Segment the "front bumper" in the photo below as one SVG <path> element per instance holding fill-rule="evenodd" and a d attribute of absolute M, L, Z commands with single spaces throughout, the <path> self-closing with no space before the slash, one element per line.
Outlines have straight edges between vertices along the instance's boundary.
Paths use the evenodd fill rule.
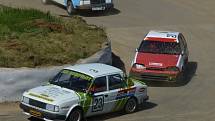
<path fill-rule="evenodd" d="M 66 117 L 65 115 L 55 114 L 57 113 L 52 113 L 41 110 L 31 107 L 28 106 L 24 104 L 20 103 L 20 107 L 24 112 L 24 114 L 32 116 L 38 118 L 48 121 L 52 120 L 55 121 L 63 121 L 67 118 Z M 30 111 L 32 110 L 41 114 L 42 115 L 34 114 Z"/>
<path fill-rule="evenodd" d="M 172 82 L 176 81 L 179 74 L 179 72 L 177 73 L 159 73 L 153 72 L 155 73 L 151 72 L 139 72 L 131 70 L 129 74 L 129 76 L 131 76 L 133 78 L 145 81 L 174 81 Z"/>
<path fill-rule="evenodd" d="M 93 8 L 102 7 L 103 9 L 104 10 L 109 9 L 114 7 L 114 4 L 112 3 L 106 3 L 104 4 L 89 4 L 78 6 L 77 5 L 77 9 L 84 10 L 92 10 Z"/>

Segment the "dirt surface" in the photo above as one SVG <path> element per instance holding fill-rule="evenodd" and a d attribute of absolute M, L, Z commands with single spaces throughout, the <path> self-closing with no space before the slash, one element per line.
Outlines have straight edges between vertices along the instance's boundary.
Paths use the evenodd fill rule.
<path fill-rule="evenodd" d="M 209 0 L 205 1 L 203 0 L 115 0 L 115 5 L 116 9 L 107 14 L 88 14 L 78 13 L 82 16 L 90 23 L 105 26 L 112 41 L 112 43 L 116 64 L 122 68 L 128 70 L 132 59 L 134 55 L 134 51 L 142 38 L 149 30 L 154 29 L 179 31 L 185 34 L 190 52 L 189 65 L 187 72 L 186 80 L 181 85 L 174 85 L 167 83 L 153 83 L 149 84 L 149 92 L 150 100 L 144 106 L 140 108 L 138 112 L 128 115 L 124 115 L 120 113 L 116 113 L 89 118 L 88 120 L 133 121 L 210 121 L 214 121 L 215 117 L 215 98 L 212 92 L 215 92 L 214 84 L 215 76 L 214 66 L 215 60 L 214 51 L 215 41 L 214 43 L 215 31 L 215 6 L 214 8 L 215 0 Z M 0 0 L 1 4 L 16 6 L 21 6 L 37 8 L 46 11 L 48 10 L 52 13 L 63 16 L 67 15 L 65 11 L 62 7 L 54 5 L 49 5 L 45 6 L 40 3 L 40 0 Z M 21 112 L 17 107 L 12 104 L 5 105 L 3 103 L 0 107 L 0 121 L 28 121 L 27 117 L 21 114 Z"/>

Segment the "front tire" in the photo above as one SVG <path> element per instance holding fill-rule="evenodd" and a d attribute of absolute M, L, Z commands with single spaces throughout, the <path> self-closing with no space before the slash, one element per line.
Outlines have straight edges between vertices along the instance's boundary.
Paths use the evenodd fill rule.
<path fill-rule="evenodd" d="M 185 80 L 185 70 L 183 66 L 182 72 L 177 76 L 176 80 L 176 84 L 179 85 L 183 84 Z"/>
<path fill-rule="evenodd" d="M 185 58 L 184 70 L 185 71 L 186 71 L 188 66 L 189 61 L 188 57 L 186 60 Z"/>
<path fill-rule="evenodd" d="M 69 120 L 67 121 L 82 121 L 83 117 L 83 114 L 81 110 L 79 109 L 75 109 L 70 113 Z"/>
<path fill-rule="evenodd" d="M 66 10 L 67 8 L 67 12 L 71 17 L 72 14 L 72 12 L 73 14 L 75 10 L 73 4 L 71 0 L 68 0 L 67 2 L 67 6 Z"/>
<path fill-rule="evenodd" d="M 130 113 L 132 113 L 136 111 L 137 107 L 137 102 L 135 98 L 132 98 L 128 99 L 128 100 L 126 104 L 125 103 L 124 111 L 129 114 Z"/>

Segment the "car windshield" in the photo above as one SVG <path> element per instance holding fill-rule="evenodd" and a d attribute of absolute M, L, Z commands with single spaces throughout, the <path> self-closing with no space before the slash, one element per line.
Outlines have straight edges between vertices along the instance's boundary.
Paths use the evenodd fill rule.
<path fill-rule="evenodd" d="M 181 51 L 179 43 L 173 42 L 168 42 L 152 41 L 143 41 L 140 46 L 138 51 L 141 52 L 147 53 L 162 54 L 176 54 L 174 55 L 180 54 Z"/>
<path fill-rule="evenodd" d="M 76 91 L 87 92 L 85 91 L 89 88 L 89 84 L 90 85 L 93 78 L 92 77 L 85 74 L 69 70 L 65 70 L 65 69 L 63 70 L 56 75 L 51 81 L 50 79 L 50 83 L 56 85 L 66 88 L 71 89 Z"/>

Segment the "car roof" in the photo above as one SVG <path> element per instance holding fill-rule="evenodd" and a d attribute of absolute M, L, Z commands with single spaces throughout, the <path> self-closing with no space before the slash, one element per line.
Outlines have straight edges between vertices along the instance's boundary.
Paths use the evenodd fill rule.
<path fill-rule="evenodd" d="M 119 69 L 115 67 L 109 65 L 98 63 L 91 63 L 89 64 L 83 64 L 71 66 L 64 68 L 65 69 L 76 71 L 82 73 L 83 73 L 90 76 L 94 78 L 94 77 L 98 77 L 100 76 L 109 74 L 114 73 L 122 73 L 122 70 Z"/>
<path fill-rule="evenodd" d="M 144 40 L 153 41 L 169 42 L 177 42 L 178 44 L 179 40 L 178 42 L 178 37 L 180 33 L 181 32 L 166 31 L 162 31 L 153 30 L 149 31 L 149 32 L 144 39 Z"/>

